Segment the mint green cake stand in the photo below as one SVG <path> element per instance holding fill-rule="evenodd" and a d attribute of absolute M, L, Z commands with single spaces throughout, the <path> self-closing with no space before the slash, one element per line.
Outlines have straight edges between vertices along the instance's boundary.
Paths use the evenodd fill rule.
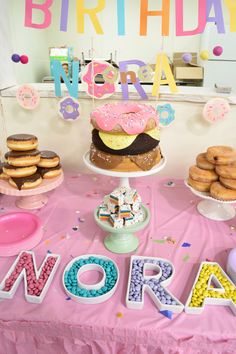
<path fill-rule="evenodd" d="M 107 249 L 112 252 L 120 254 L 125 253 L 129 253 L 134 251 L 138 248 L 139 242 L 138 238 L 133 234 L 136 232 L 141 230 L 147 226 L 150 220 L 150 214 L 149 210 L 146 206 L 142 205 L 142 209 L 144 217 L 144 221 L 135 224 L 129 227 L 124 227 L 120 229 L 116 229 L 110 225 L 109 221 L 101 221 L 98 216 L 98 212 L 99 208 L 95 209 L 94 215 L 96 223 L 101 227 L 101 229 L 109 233 L 104 240 L 104 244 Z"/>

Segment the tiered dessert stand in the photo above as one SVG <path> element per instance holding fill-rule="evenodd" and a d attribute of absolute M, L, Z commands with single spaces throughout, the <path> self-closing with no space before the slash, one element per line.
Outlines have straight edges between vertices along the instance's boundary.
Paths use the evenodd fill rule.
<path fill-rule="evenodd" d="M 128 253 L 133 251 L 137 249 L 139 242 L 138 238 L 133 233 L 139 231 L 148 225 L 150 218 L 150 211 L 146 206 L 142 205 L 142 209 L 144 217 L 143 221 L 129 227 L 125 227 L 121 229 L 116 229 L 111 226 L 109 222 L 101 221 L 98 216 L 98 209 L 99 208 L 95 209 L 94 215 L 96 223 L 105 231 L 109 233 L 105 238 L 104 243 L 106 248 L 114 253 Z M 155 174 L 159 172 L 165 167 L 166 163 L 166 159 L 162 158 L 161 162 L 150 170 L 148 171 L 126 172 L 121 172 L 106 170 L 98 167 L 93 164 L 90 160 L 90 153 L 86 152 L 83 158 L 85 165 L 91 170 L 96 173 L 112 177 L 120 178 L 119 186 L 130 187 L 129 178 L 138 177 L 142 177 L 151 175 Z"/>
<path fill-rule="evenodd" d="M 236 212 L 235 208 L 231 205 L 229 204 L 236 204 L 236 200 L 234 201 L 224 201 L 218 200 L 212 197 L 209 193 L 205 192 L 200 192 L 194 189 L 189 185 L 188 184 L 186 180 L 185 181 L 185 185 L 190 189 L 192 193 L 199 197 L 203 199 L 203 200 L 198 203 L 197 208 L 200 214 L 212 220 L 221 221 L 225 221 L 230 220 L 235 217 L 236 213 Z"/>
<path fill-rule="evenodd" d="M 16 206 L 20 208 L 29 210 L 42 208 L 43 206 L 47 204 L 48 198 L 45 193 L 50 191 L 56 188 L 63 182 L 64 178 L 63 172 L 58 177 L 51 179 L 43 179 L 43 182 L 37 188 L 24 190 L 19 190 L 13 187 L 5 180 L 0 180 L 0 193 L 7 195 L 20 197 L 16 199 Z"/>

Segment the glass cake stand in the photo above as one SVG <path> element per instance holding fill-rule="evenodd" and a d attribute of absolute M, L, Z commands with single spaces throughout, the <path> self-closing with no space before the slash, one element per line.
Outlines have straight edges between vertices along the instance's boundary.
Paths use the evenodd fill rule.
<path fill-rule="evenodd" d="M 235 208 L 231 205 L 229 204 L 236 204 L 236 200 L 232 201 L 224 201 L 218 200 L 214 198 L 207 192 L 201 192 L 194 189 L 189 185 L 188 184 L 186 179 L 184 182 L 186 186 L 190 189 L 192 193 L 201 198 L 204 199 L 198 203 L 197 208 L 200 214 L 212 220 L 221 221 L 225 221 L 230 220 L 235 217 L 236 213 Z"/>
<path fill-rule="evenodd" d="M 108 222 L 99 220 L 98 215 L 98 207 L 94 213 L 95 220 L 100 227 L 105 231 L 109 232 L 104 241 L 105 247 L 109 250 L 115 253 L 128 253 L 133 251 L 137 249 L 139 242 L 138 238 L 133 234 L 147 226 L 150 220 L 150 211 L 146 206 L 142 205 L 142 209 L 144 217 L 144 221 L 135 224 L 129 227 L 124 227 L 121 229 L 116 229 L 111 226 Z M 98 167 L 93 164 L 90 160 L 90 153 L 89 151 L 84 154 L 83 159 L 86 166 L 91 170 L 96 173 L 112 177 L 120 178 L 119 186 L 130 188 L 129 178 L 149 176 L 157 173 L 161 171 L 165 166 L 167 161 L 165 157 L 163 157 L 159 164 L 158 164 L 151 169 L 152 170 L 144 171 L 122 172 L 106 170 Z"/>
<path fill-rule="evenodd" d="M 43 206 L 47 204 L 48 198 L 45 193 L 52 190 L 56 188 L 63 182 L 64 178 L 63 171 L 58 177 L 49 179 L 43 179 L 42 183 L 37 187 L 33 189 L 19 190 L 13 187 L 5 180 L 0 180 L 0 193 L 11 196 L 21 197 L 16 199 L 16 206 L 20 208 L 30 210 L 42 208 Z"/>

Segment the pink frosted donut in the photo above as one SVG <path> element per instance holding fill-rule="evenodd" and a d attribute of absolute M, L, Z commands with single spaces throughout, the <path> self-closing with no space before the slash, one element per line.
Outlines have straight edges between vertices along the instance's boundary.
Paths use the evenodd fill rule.
<path fill-rule="evenodd" d="M 96 76 L 96 75 L 100 74 L 101 75 L 106 69 L 106 73 L 110 80 L 113 72 L 114 74 L 114 70 L 113 66 L 106 62 L 100 61 L 91 61 L 86 67 L 82 75 L 82 81 L 86 83 L 87 84 L 87 88 L 86 92 L 92 97 L 99 99 L 103 99 L 111 96 L 115 91 L 115 85 L 114 83 L 106 82 L 106 80 L 104 84 L 95 84 L 94 80 Z M 108 69 L 109 68 L 110 68 L 111 74 L 107 73 Z"/>
<path fill-rule="evenodd" d="M 130 135 L 140 134 L 145 131 L 147 131 L 159 126 L 159 117 L 154 107 L 147 105 L 142 104 L 126 103 L 118 103 L 114 104 L 106 104 L 101 106 L 97 108 L 92 112 L 90 116 L 92 125 L 97 129 L 103 131 L 124 132 Z"/>
<path fill-rule="evenodd" d="M 40 97 L 37 91 L 32 86 L 28 85 L 23 85 L 17 90 L 16 97 L 17 101 L 21 107 L 25 108 L 26 109 L 31 110 L 35 109 L 38 105 L 40 100 Z"/>
<path fill-rule="evenodd" d="M 203 118 L 210 122 L 213 123 L 224 119 L 230 111 L 230 106 L 226 99 L 219 98 L 216 98 L 209 100 L 204 107 L 203 112 Z"/>

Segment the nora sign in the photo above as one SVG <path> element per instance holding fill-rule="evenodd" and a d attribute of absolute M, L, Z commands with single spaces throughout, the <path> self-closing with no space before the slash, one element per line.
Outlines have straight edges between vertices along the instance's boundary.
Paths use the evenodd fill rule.
<path fill-rule="evenodd" d="M 202 262 L 200 266 L 185 306 L 173 295 L 168 288 L 174 276 L 175 269 L 170 260 L 155 257 L 141 256 L 132 256 L 130 260 L 129 275 L 126 296 L 126 307 L 133 309 L 142 309 L 144 306 L 144 293 L 147 293 L 152 299 L 156 307 L 161 311 L 170 311 L 176 313 L 180 313 L 184 310 L 190 314 L 201 314 L 204 310 L 206 304 L 226 306 L 230 308 L 234 315 L 236 315 L 236 288 L 234 284 L 223 270 L 218 263 L 212 262 Z M 74 301 L 84 304 L 97 304 L 106 301 L 115 293 L 116 289 L 119 285 L 120 272 L 118 267 L 114 261 L 106 256 L 85 254 L 71 260 L 64 270 L 62 277 L 62 281 L 65 293 Z M 12 299 L 22 280 L 23 281 L 26 301 L 34 303 L 41 303 L 49 288 L 56 272 L 60 261 L 60 256 L 55 254 L 47 254 L 40 268 L 37 268 L 34 252 L 22 251 L 18 256 L 0 284 L 0 299 Z M 82 274 L 89 271 L 95 271 L 101 274 L 100 280 L 96 281 L 91 284 L 82 280 Z"/>
<path fill-rule="evenodd" d="M 153 97 L 159 94 L 160 85 L 164 84 L 168 84 L 172 93 L 176 93 L 178 90 L 169 63 L 166 53 L 158 53 L 156 60 L 155 71 L 153 71 L 151 67 L 140 60 L 132 59 L 134 60 L 120 61 L 119 64 L 119 70 L 107 62 L 94 60 L 87 65 L 83 71 L 81 76 L 81 80 L 84 85 L 85 91 L 92 97 L 98 99 L 103 99 L 107 98 L 115 93 L 117 80 L 119 80 L 122 93 L 122 98 L 126 100 L 129 99 L 129 95 L 128 84 L 132 83 L 142 99 L 148 99 L 148 98 L 140 82 L 148 81 L 153 83 L 152 92 Z M 61 87 L 61 79 L 62 77 L 71 97 L 78 98 L 79 63 L 78 61 L 72 62 L 72 83 L 68 78 L 60 62 L 55 60 L 56 61 L 52 61 L 52 69 L 55 85 L 55 93 L 58 97 L 62 96 Z M 104 83 L 95 84 L 96 75 L 102 75 Z M 138 70 L 135 72 L 129 70 L 130 65 L 135 66 Z M 161 78 L 164 72 L 165 79 Z"/>
<path fill-rule="evenodd" d="M 190 29 L 185 29 L 184 22 L 186 15 L 184 7 L 185 0 L 155 0 L 155 8 L 152 1 L 147 0 L 133 1 L 133 13 L 139 12 L 139 22 L 136 24 L 137 32 L 140 36 L 147 36 L 148 21 L 151 17 L 155 17 L 157 21 L 161 21 L 162 27 L 161 36 L 169 36 L 170 32 L 170 24 L 171 6 L 175 7 L 175 32 L 176 36 L 188 36 L 203 33 L 207 23 L 215 23 L 217 28 L 218 33 L 225 33 L 224 17 L 223 12 L 228 14 L 230 22 L 230 32 L 236 32 L 236 0 L 195 0 L 196 12 L 196 20 Z M 83 0 L 76 0 L 73 4 L 74 8 L 71 7 L 73 3 L 68 0 L 61 0 L 61 8 L 59 28 L 60 31 L 66 32 L 72 22 L 72 16 L 76 16 L 76 32 L 80 34 L 86 33 L 85 18 L 89 18 L 95 33 L 101 35 L 109 33 L 110 29 L 106 28 L 106 24 L 101 22 L 101 15 L 104 16 L 107 3 L 112 0 L 97 0 L 97 4 L 93 7 L 88 5 L 89 1 Z M 35 0 L 25 0 L 25 26 L 38 29 L 44 29 L 49 27 L 54 19 L 57 15 L 53 13 L 53 4 L 60 0 L 45 0 L 40 3 Z M 112 17 L 116 21 L 117 35 L 122 36 L 126 35 L 126 25 L 129 20 L 126 7 L 127 1 L 123 0 L 114 0 L 114 8 L 113 13 L 109 13 L 109 17 Z M 36 22 L 33 18 L 39 13 L 40 21 Z"/>

